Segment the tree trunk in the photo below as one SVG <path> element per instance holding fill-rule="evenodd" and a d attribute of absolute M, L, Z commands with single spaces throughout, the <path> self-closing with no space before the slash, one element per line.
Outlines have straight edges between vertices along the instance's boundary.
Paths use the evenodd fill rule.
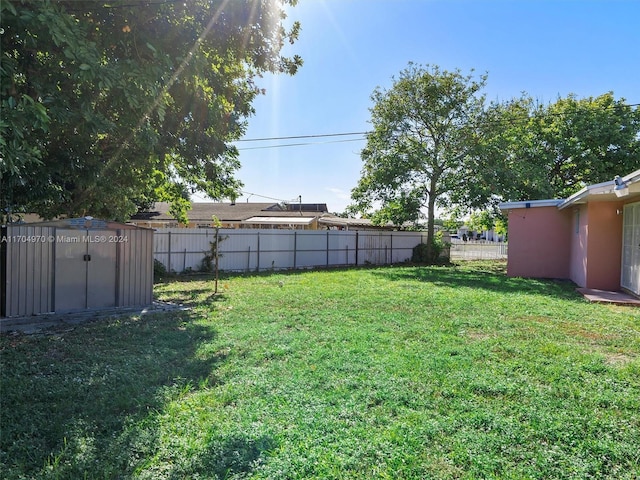
<path fill-rule="evenodd" d="M 435 193 L 438 179 L 433 176 L 430 180 L 430 190 L 428 194 L 428 202 L 427 207 L 428 211 L 427 234 L 427 255 L 430 262 L 434 262 L 436 259 L 434 258 L 433 245 L 435 238 L 435 202 L 436 198 Z"/>

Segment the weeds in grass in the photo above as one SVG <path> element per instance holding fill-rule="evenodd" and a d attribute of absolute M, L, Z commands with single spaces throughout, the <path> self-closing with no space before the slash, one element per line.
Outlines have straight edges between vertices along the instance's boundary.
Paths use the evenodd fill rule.
<path fill-rule="evenodd" d="M 639 478 L 640 469 L 640 309 L 587 304 L 568 283 L 506 278 L 502 263 L 472 262 L 448 267 L 402 267 L 232 276 L 222 280 L 222 295 L 213 295 L 213 282 L 208 278 L 178 279 L 156 285 L 156 295 L 164 300 L 190 304 L 192 311 L 91 323 L 62 334 L 1 337 L 2 387 L 0 470 L 1 478 L 273 478 L 403 478 L 407 479 L 508 478 Z"/>

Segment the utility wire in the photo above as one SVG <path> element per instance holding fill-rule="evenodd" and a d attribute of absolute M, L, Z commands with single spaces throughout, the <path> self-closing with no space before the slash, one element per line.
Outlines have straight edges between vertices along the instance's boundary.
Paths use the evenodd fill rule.
<path fill-rule="evenodd" d="M 366 138 L 357 138 L 359 139 L 338 140 L 322 142 L 309 142 L 297 143 L 283 144 L 271 145 L 252 147 L 238 148 L 237 151 L 256 150 L 263 149 L 276 148 L 287 147 L 302 146 L 317 145 L 330 144 L 351 142 L 360 141 L 364 141 Z"/>
<path fill-rule="evenodd" d="M 324 134 L 302 135 L 291 136 L 271 137 L 243 139 L 236 140 L 236 142 L 260 142 L 284 140 L 297 139 L 328 138 L 344 136 L 352 136 L 356 135 L 363 136 L 373 133 L 370 131 L 362 132 L 343 132 Z M 485 123 L 492 124 L 516 125 L 521 122 L 523 124 L 527 122 L 539 118 L 563 116 L 567 114 L 563 112 L 546 112 L 541 115 L 535 111 L 531 112 L 524 112 L 524 116 L 519 118 L 488 120 Z M 238 151 L 247 150 L 253 150 L 275 148 L 301 146 L 320 145 L 324 144 L 352 142 L 365 140 L 365 138 L 358 138 L 356 139 L 339 140 L 323 142 L 309 142 L 271 145 L 252 147 L 239 148 Z M 622 107 L 640 107 L 640 103 L 632 104 L 618 104 L 607 106 L 604 110 L 610 110 Z"/>
<path fill-rule="evenodd" d="M 276 201 L 281 202 L 290 203 L 298 200 L 297 199 L 297 198 L 293 200 L 287 200 L 271 197 L 253 193 L 244 191 L 240 191 L 240 193 L 249 197 L 254 196 L 262 198 Z M 247 197 L 247 201 L 248 203 L 248 199 Z"/>
<path fill-rule="evenodd" d="M 314 138 L 333 137 L 342 136 L 365 135 L 370 132 L 352 132 L 348 133 L 338 133 L 324 134 L 302 135 L 293 136 L 275 137 L 256 138 L 246 139 L 242 139 L 236 141 L 238 142 L 248 142 L 263 141 L 282 140 L 299 139 Z"/>

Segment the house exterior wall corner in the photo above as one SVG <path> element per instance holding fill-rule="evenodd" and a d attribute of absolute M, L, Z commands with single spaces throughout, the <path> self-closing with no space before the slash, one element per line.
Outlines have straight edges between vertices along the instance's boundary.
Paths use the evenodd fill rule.
<path fill-rule="evenodd" d="M 571 229 L 571 217 L 562 211 L 558 210 L 556 206 L 543 206 L 532 208 L 516 208 L 509 210 L 509 250 L 507 270 L 508 277 L 525 277 L 567 279 L 570 275 L 570 246 L 569 237 Z"/>

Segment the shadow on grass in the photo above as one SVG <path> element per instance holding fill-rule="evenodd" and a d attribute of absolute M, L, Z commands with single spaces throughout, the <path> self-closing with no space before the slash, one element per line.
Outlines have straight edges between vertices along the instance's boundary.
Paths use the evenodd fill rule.
<path fill-rule="evenodd" d="M 152 459 L 167 455 L 166 418 L 168 406 L 186 396 L 222 384 L 217 372 L 230 351 L 221 347 L 201 348 L 205 345 L 214 345 L 218 335 L 215 329 L 196 319 L 193 312 L 171 312 L 137 318 L 125 317 L 84 325 L 72 331 L 50 335 L 1 337 L 0 342 L 2 392 L 0 418 L 0 478 L 127 478 L 138 475 L 153 464 Z M 255 466 L 263 452 L 274 447 L 271 438 L 251 438 L 236 434 L 226 436 L 218 434 L 211 437 L 188 458 L 182 458 L 172 466 L 168 465 L 153 478 L 223 478 L 233 473 L 247 473 Z M 206 428 L 195 423 L 196 432 Z"/>
<path fill-rule="evenodd" d="M 439 286 L 459 288 L 472 288 L 504 293 L 525 293 L 556 297 L 571 301 L 582 302 L 582 297 L 577 293 L 575 284 L 568 280 L 538 279 L 515 278 L 506 276 L 505 268 L 503 262 L 477 262 L 467 263 L 463 262 L 459 264 L 454 263 L 446 266 L 428 266 L 405 268 L 390 268 L 377 270 L 373 273 L 391 281 L 414 281 L 427 282 Z"/>

